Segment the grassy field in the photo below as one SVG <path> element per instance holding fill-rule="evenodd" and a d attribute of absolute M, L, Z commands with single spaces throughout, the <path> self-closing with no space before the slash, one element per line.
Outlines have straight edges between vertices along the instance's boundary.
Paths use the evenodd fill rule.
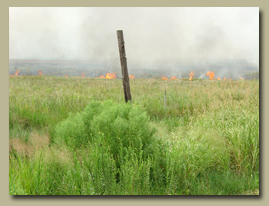
<path fill-rule="evenodd" d="M 109 80 L 94 78 L 34 76 L 9 77 L 9 191 L 10 195 L 226 195 L 259 194 L 259 80 L 228 80 L 224 81 L 210 80 L 178 80 L 138 79 L 130 80 L 132 99 L 132 104 L 125 104 L 121 80 L 117 79 Z M 164 94 L 166 90 L 166 108 L 164 108 Z"/>

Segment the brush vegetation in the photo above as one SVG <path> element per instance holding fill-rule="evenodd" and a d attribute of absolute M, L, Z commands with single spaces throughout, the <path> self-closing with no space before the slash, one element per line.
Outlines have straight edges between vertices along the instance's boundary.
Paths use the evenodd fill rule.
<path fill-rule="evenodd" d="M 40 76 L 17 76 L 9 79 L 9 190 L 9 195 L 227 195 L 258 194 L 259 184 L 259 80 L 231 80 L 223 81 L 194 79 L 194 81 L 149 79 L 135 79 L 130 81 L 132 102 L 124 103 L 122 81 L 118 79 L 112 80 L 93 78 L 71 78 Z M 164 91 L 166 91 L 166 108 L 164 108 Z"/>

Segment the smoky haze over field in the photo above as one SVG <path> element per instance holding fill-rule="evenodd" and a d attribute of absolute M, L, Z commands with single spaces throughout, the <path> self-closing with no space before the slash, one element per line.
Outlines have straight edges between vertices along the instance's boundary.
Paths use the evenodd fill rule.
<path fill-rule="evenodd" d="M 24 8 L 10 7 L 9 12 L 9 59 L 77 60 L 85 60 L 107 65 L 119 56 L 116 30 L 123 30 L 126 49 L 128 68 L 132 69 L 154 64 L 156 68 L 176 68 L 185 61 L 192 62 L 197 62 L 201 65 L 201 69 L 207 70 L 207 62 L 213 60 L 244 60 L 258 68 L 259 56 L 259 7 L 228 8 L 205 8 L 201 7 L 185 8 L 82 8 L 55 7 L 47 8 Z"/>

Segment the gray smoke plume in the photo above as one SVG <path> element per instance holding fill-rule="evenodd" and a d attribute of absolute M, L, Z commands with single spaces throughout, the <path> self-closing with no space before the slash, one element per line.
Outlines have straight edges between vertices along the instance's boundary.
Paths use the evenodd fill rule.
<path fill-rule="evenodd" d="M 145 68 L 166 69 L 173 73 L 178 73 L 177 70 L 183 69 L 186 61 L 191 65 L 196 65 L 196 72 L 201 74 L 209 70 L 213 70 L 214 65 L 208 62 L 215 60 L 235 60 L 246 61 L 252 65 L 258 67 L 259 57 L 259 7 L 247 7 L 241 8 L 237 7 L 209 8 L 198 7 L 184 8 L 175 7 L 155 8 L 124 7 L 118 8 L 84 8 L 54 7 L 50 8 L 20 7 L 10 7 L 9 12 L 9 59 L 36 59 L 85 60 L 101 64 L 108 65 L 119 56 L 116 31 L 123 30 L 128 66 L 132 70 Z M 231 64 L 224 64 L 224 66 L 235 73 Z M 112 65 L 112 69 L 118 68 L 119 64 Z M 188 66 L 188 72 L 193 66 Z"/>

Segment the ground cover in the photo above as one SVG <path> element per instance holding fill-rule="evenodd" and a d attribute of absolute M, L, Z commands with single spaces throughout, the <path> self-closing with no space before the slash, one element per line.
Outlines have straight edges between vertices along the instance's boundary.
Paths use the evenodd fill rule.
<path fill-rule="evenodd" d="M 84 78 L 74 77 L 70 78 L 42 76 L 18 76 L 9 78 L 9 132 L 10 136 L 9 173 L 10 195 L 157 195 L 223 195 L 258 194 L 259 184 L 259 80 L 228 80 L 224 81 L 195 79 L 191 81 L 187 80 L 135 79 L 130 80 L 132 103 L 125 105 L 121 80 L 117 79 Z M 166 90 L 166 107 L 164 107 L 164 94 Z M 94 104 L 98 105 L 95 110 L 91 110 Z"/>

